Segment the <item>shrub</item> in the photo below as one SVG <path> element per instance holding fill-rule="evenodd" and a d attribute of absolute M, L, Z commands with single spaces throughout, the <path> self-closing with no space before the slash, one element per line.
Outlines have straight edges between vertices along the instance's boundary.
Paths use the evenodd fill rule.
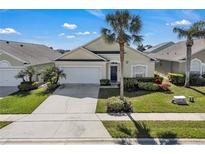
<path fill-rule="evenodd" d="M 161 84 L 163 80 L 163 77 L 159 76 L 161 75 L 156 74 L 154 75 L 155 81 L 154 82 L 158 84 Z"/>
<path fill-rule="evenodd" d="M 139 82 L 138 84 L 138 88 L 143 90 L 154 91 L 159 91 L 160 89 L 159 85 L 155 83 L 151 82 Z"/>
<path fill-rule="evenodd" d="M 137 86 L 138 88 L 138 83 L 137 78 L 124 78 L 124 86 L 125 90 L 136 90 Z"/>
<path fill-rule="evenodd" d="M 22 91 L 27 91 L 35 89 L 39 88 L 38 87 L 38 83 L 36 82 L 24 81 L 26 82 L 21 82 L 19 86 L 18 87 L 19 90 Z"/>
<path fill-rule="evenodd" d="M 200 77 L 195 75 L 192 75 L 190 78 L 190 84 L 193 86 L 205 86 L 205 78 Z"/>
<path fill-rule="evenodd" d="M 203 76 L 201 77 L 205 78 L 205 73 L 201 75 Z"/>
<path fill-rule="evenodd" d="M 101 79 L 100 82 L 101 87 L 102 86 L 106 86 L 111 85 L 110 82 L 110 80 L 108 79 Z"/>
<path fill-rule="evenodd" d="M 51 91 L 55 90 L 58 86 L 58 84 L 54 84 L 50 82 L 47 82 L 47 91 Z"/>
<path fill-rule="evenodd" d="M 123 100 L 118 97 L 112 97 L 108 99 L 107 102 L 107 112 L 110 113 L 128 113 L 133 112 L 133 110 L 131 102 L 126 98 L 123 99 Z"/>
<path fill-rule="evenodd" d="M 169 73 L 168 72 L 168 77 L 170 82 L 176 85 L 183 85 L 185 81 L 185 75 L 183 74 Z"/>

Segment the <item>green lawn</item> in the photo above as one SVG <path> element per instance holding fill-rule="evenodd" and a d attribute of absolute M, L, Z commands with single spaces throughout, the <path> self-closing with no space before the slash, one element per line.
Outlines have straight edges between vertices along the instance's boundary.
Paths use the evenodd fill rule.
<path fill-rule="evenodd" d="M 45 88 L 38 88 L 40 89 L 33 90 L 29 92 L 17 92 L 4 98 L 0 100 L 0 114 L 28 114 L 35 110 L 50 94 L 46 93 L 45 92 Z"/>
<path fill-rule="evenodd" d="M 174 85 L 172 85 L 170 89 L 172 91 L 168 93 L 164 92 L 153 92 L 143 91 L 129 92 L 125 92 L 125 96 L 129 98 L 133 104 L 133 108 L 134 112 L 205 112 L 205 86 L 203 87 L 192 87 L 192 89 L 183 87 L 179 87 Z M 97 112 L 101 113 L 106 112 L 106 102 L 107 98 L 114 96 L 119 96 L 119 89 L 113 89 L 115 88 L 111 89 L 100 89 L 99 94 L 99 98 L 97 106 L 96 111 Z M 187 97 L 190 96 L 194 96 L 195 100 L 196 100 L 195 103 L 189 103 L 189 105 L 180 105 L 172 104 L 171 101 L 174 95 L 183 95 Z"/>
<path fill-rule="evenodd" d="M 113 138 L 153 138 L 157 137 L 158 138 L 205 138 L 205 121 L 142 121 L 138 122 L 134 121 L 103 121 L 103 123 L 106 128 L 110 134 Z"/>
<path fill-rule="evenodd" d="M 0 121 L 0 129 L 6 126 L 12 122 L 4 121 Z"/>

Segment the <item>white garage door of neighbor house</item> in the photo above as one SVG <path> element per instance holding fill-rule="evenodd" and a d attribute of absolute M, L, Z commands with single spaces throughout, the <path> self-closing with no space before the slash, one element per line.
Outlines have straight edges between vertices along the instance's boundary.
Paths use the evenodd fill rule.
<path fill-rule="evenodd" d="M 21 69 L 0 69 L 0 86 L 15 86 L 19 85 L 19 84 L 21 81 L 21 79 L 16 79 L 15 77 L 18 73 L 20 70 Z"/>
<path fill-rule="evenodd" d="M 60 68 L 64 70 L 64 73 L 66 73 L 66 79 L 61 79 L 61 83 L 92 83 L 99 84 L 100 79 L 102 79 L 102 71 L 101 67 L 62 67 L 64 68 Z"/>

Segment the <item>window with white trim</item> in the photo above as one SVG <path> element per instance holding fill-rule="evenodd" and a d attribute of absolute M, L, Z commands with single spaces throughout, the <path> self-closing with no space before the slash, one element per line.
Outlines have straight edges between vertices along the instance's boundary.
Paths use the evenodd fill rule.
<path fill-rule="evenodd" d="M 147 67 L 144 65 L 135 65 L 135 67 L 134 65 L 132 70 L 133 72 L 132 73 L 133 77 L 146 77 L 146 71 Z"/>
<path fill-rule="evenodd" d="M 191 61 L 191 73 L 196 74 L 200 74 L 201 72 L 201 64 L 200 60 L 196 59 L 195 59 Z"/>

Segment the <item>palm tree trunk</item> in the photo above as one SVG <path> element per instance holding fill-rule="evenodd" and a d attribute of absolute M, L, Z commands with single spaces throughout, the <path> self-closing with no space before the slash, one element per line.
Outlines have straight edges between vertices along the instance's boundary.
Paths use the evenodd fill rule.
<path fill-rule="evenodd" d="M 190 71 L 191 63 L 192 49 L 193 41 L 192 40 L 188 40 L 187 42 L 187 46 L 186 61 L 186 73 L 185 84 L 184 85 L 185 87 L 189 87 L 190 85 Z"/>
<path fill-rule="evenodd" d="M 124 97 L 124 44 L 120 44 L 120 75 L 121 73 L 120 80 L 120 99 L 123 99 Z"/>

